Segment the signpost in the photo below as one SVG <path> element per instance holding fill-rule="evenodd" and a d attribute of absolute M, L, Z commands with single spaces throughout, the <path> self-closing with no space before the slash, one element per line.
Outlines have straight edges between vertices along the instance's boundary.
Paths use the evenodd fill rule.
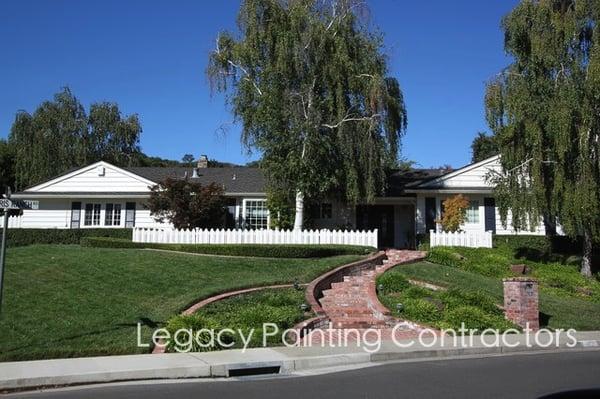
<path fill-rule="evenodd" d="M 4 271 L 6 247 L 6 243 L 8 232 L 9 210 L 30 209 L 39 209 L 39 202 L 35 201 L 15 201 L 10 199 L 11 195 L 10 189 L 8 189 L 5 198 L 0 198 L 0 209 L 4 210 L 2 236 L 0 250 L 0 314 L 1 312 L 3 285 Z"/>

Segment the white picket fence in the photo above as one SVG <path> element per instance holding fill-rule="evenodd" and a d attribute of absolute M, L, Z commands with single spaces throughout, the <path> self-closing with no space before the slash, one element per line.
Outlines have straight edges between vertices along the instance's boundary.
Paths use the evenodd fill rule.
<path fill-rule="evenodd" d="M 359 245 L 378 247 L 378 236 L 377 229 L 370 231 L 324 230 L 273 230 L 269 229 L 255 230 L 233 229 L 202 229 L 182 230 L 162 228 L 141 228 L 135 227 L 133 231 L 133 242 L 158 243 L 204 244 L 326 244 Z"/>
<path fill-rule="evenodd" d="M 23 217 L 22 215 L 20 216 L 10 216 L 8 220 L 8 227 L 11 228 L 22 228 L 22 223 Z M 0 230 L 3 228 L 5 215 L 1 216 L 0 217 Z"/>
<path fill-rule="evenodd" d="M 448 246 L 469 247 L 476 248 L 480 247 L 487 248 L 492 248 L 492 231 L 480 232 L 437 232 L 433 230 L 430 230 L 430 247 L 441 246 Z"/>

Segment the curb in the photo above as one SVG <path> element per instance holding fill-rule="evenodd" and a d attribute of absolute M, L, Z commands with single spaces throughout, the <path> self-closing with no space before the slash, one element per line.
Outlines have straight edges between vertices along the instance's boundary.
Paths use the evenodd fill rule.
<path fill-rule="evenodd" d="M 503 346 L 490 348 L 481 346 L 469 347 L 435 348 L 415 348 L 415 350 L 394 350 L 384 349 L 375 353 L 368 353 L 359 349 L 359 352 L 340 353 L 340 347 L 336 350 L 322 349 L 322 353 L 306 356 L 296 348 L 267 348 L 251 349 L 242 354 L 240 350 L 200 353 L 182 353 L 158 355 L 137 355 L 91 358 L 60 359 L 52 360 L 0 363 L 0 390 L 7 391 L 71 385 L 141 380 L 223 377 L 230 377 L 241 370 L 251 372 L 259 368 L 277 368 L 276 374 L 291 374 L 295 372 L 332 367 L 381 364 L 386 362 L 432 360 L 440 360 L 468 356 L 492 356 L 522 353 L 542 353 L 579 351 L 600 351 L 600 332 L 590 332 L 577 339 L 577 344 L 571 348 L 564 343 L 547 347 L 521 345 L 516 347 Z"/>

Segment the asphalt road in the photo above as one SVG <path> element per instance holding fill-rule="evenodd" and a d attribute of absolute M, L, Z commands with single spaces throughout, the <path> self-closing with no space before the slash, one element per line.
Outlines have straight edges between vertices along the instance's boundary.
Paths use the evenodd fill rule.
<path fill-rule="evenodd" d="M 398 363 L 328 374 L 300 377 L 282 377 L 230 381 L 155 383 L 148 384 L 99 386 L 89 388 L 15 394 L 14 397 L 35 399 L 48 398 L 141 398 L 145 399 L 164 398 L 287 398 L 406 398 L 535 398 L 559 391 L 596 388 L 597 392 L 592 397 L 600 398 L 600 351 L 589 352 L 525 355 L 407 363 Z"/>

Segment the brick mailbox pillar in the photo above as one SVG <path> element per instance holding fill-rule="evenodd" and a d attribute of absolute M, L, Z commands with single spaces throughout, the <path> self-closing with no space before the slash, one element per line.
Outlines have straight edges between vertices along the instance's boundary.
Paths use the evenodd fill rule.
<path fill-rule="evenodd" d="M 529 328 L 533 330 L 539 330 L 538 282 L 534 279 L 519 277 L 515 278 L 507 278 L 503 280 L 504 292 L 504 309 L 506 318 L 521 327 L 525 328 L 527 323 L 529 323 Z"/>

